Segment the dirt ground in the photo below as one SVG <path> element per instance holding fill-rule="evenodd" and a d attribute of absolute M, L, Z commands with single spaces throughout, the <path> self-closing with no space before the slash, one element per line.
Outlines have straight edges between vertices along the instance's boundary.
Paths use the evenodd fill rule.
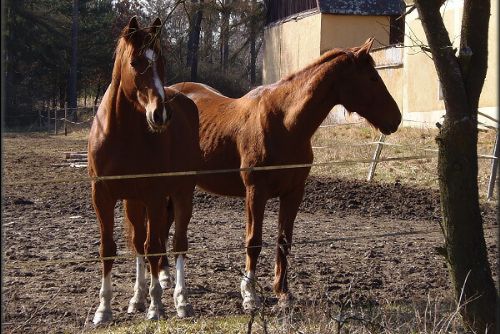
<path fill-rule="evenodd" d="M 353 302 L 360 305 L 375 305 L 389 302 L 399 305 L 409 305 L 436 299 L 449 299 L 449 283 L 444 260 L 434 249 L 443 243 L 438 224 L 440 214 L 438 193 L 434 190 L 411 187 L 400 183 L 372 183 L 321 176 L 309 178 L 305 196 L 296 221 L 290 266 L 289 283 L 298 305 L 309 305 L 320 299 L 327 299 L 334 303 L 345 298 L 350 285 Z M 98 262 L 84 262 L 44 264 L 47 260 L 94 258 L 98 256 L 99 232 L 91 202 L 89 182 L 62 183 L 3 186 L 2 240 L 3 254 L 3 329 L 6 333 L 79 332 L 91 328 L 90 323 L 97 304 L 100 285 L 100 266 Z M 190 249 L 198 250 L 189 256 L 186 272 L 190 298 L 197 316 L 210 316 L 242 313 L 239 285 L 244 264 L 244 204 L 242 199 L 228 199 L 196 191 L 193 217 L 189 230 Z M 64 151 L 83 151 L 87 148 L 84 136 L 56 137 L 43 134 L 6 134 L 3 146 L 3 182 L 50 179 L 72 179 L 87 176 L 87 168 L 53 167 L 64 161 Z M 126 312 L 128 301 L 132 296 L 135 265 L 132 260 L 117 260 L 113 272 L 114 298 L 112 304 L 116 324 L 143 320 L 144 314 L 129 316 Z M 274 243 L 277 226 L 277 201 L 270 201 L 267 207 L 264 225 L 264 247 L 258 267 L 258 275 L 270 308 L 277 303 L 271 292 L 274 263 Z M 496 208 L 491 204 L 483 203 L 482 208 L 487 245 L 493 269 L 497 259 L 496 230 Z M 119 254 L 128 254 L 123 231 L 121 204 L 116 207 L 116 237 Z M 163 293 L 168 318 L 175 316 L 171 289 Z M 234 247 L 239 250 L 225 250 Z"/>

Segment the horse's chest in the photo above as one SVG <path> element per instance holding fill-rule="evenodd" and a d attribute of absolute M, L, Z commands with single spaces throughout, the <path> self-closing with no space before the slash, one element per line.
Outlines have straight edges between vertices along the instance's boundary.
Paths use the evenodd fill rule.
<path fill-rule="evenodd" d="M 113 175 L 119 173 L 148 173 L 162 171 L 166 170 L 169 165 L 170 157 L 169 150 L 166 143 L 146 141 L 116 140 L 109 140 L 104 142 L 92 152 L 97 170 L 99 175 Z"/>

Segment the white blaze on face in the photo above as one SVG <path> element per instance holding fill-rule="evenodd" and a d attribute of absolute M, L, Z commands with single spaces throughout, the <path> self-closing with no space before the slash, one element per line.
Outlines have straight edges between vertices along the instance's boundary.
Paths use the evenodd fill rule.
<path fill-rule="evenodd" d="M 150 62 L 153 74 L 152 78 L 153 82 L 152 88 L 153 86 L 161 99 L 160 103 L 163 104 L 165 97 L 164 88 L 159 76 L 156 63 L 157 57 L 156 53 L 151 49 L 147 49 L 144 54 L 147 59 Z M 157 101 L 148 101 L 145 107 L 148 117 L 151 121 L 153 118 L 153 113 L 157 105 L 158 105 Z M 165 108 L 163 107 L 162 118 L 165 123 L 167 117 Z"/>

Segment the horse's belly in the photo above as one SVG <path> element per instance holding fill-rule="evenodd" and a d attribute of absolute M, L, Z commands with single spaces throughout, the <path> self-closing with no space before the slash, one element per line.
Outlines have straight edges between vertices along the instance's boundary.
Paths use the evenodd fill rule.
<path fill-rule="evenodd" d="M 246 193 L 245 187 L 241 179 L 239 172 L 230 172 L 232 173 L 215 174 L 211 174 L 200 176 L 198 176 L 197 182 L 197 186 L 203 190 L 212 193 L 225 196 L 244 197 Z"/>

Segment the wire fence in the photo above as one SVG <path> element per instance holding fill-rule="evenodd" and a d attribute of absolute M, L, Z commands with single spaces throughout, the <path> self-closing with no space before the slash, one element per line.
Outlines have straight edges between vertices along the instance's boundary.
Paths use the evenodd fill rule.
<path fill-rule="evenodd" d="M 436 153 L 438 149 L 418 147 L 407 145 L 385 142 L 385 136 L 381 135 L 380 140 L 350 145 L 357 146 L 368 146 L 377 145 L 372 159 L 346 159 L 315 163 L 257 166 L 253 166 L 237 168 L 207 170 L 175 171 L 156 173 L 125 175 L 111 175 L 91 177 L 69 178 L 56 178 L 33 180 L 5 181 L 3 186 L 18 186 L 39 184 L 92 182 L 167 177 L 192 176 L 214 174 L 273 171 L 334 165 L 370 164 L 368 180 L 372 179 L 376 166 L 379 162 L 420 160 L 433 158 L 437 155 L 428 155 L 429 152 Z M 124 254 L 110 257 L 99 257 L 65 258 L 36 261 L 24 261 L 7 263 L 6 268 L 17 268 L 86 262 L 92 262 L 135 258 L 138 254 Z M 348 240 L 362 238 L 384 237 L 411 234 L 418 234 L 433 233 L 437 231 L 421 230 L 405 232 L 389 233 L 379 235 L 373 235 L 349 237 L 297 241 L 292 245 L 330 243 L 336 241 Z M 253 247 L 243 246 L 235 247 L 207 248 L 194 248 L 184 252 L 169 252 L 141 255 L 145 257 L 210 252 L 234 252 Z M 383 146 L 391 146 L 411 149 L 424 152 L 424 155 L 416 155 L 380 158 L 381 151 Z M 45 118 L 49 120 L 75 124 L 82 124 L 90 122 L 94 118 L 79 122 L 73 122 L 68 120 L 68 112 L 77 113 L 79 108 L 64 108 L 65 117 L 57 119 L 57 111 L 54 111 L 54 117 L 50 117 L 50 112 Z M 491 177 L 495 179 L 498 159 L 498 130 L 492 155 L 479 154 L 477 158 L 492 159 L 492 172 Z M 334 126 L 347 126 L 363 124 L 363 121 L 338 124 L 321 125 L 322 129 Z M 327 146 L 314 146 L 313 149 L 324 149 L 335 148 Z M 492 188 L 495 182 L 490 183 L 491 187 L 488 191 L 489 196 L 492 195 Z M 271 247 L 267 243 L 255 247 Z M 95 115 L 95 108 L 92 113 Z M 42 119 L 45 115 L 40 115 Z M 494 121 L 498 121 L 490 117 Z"/>

